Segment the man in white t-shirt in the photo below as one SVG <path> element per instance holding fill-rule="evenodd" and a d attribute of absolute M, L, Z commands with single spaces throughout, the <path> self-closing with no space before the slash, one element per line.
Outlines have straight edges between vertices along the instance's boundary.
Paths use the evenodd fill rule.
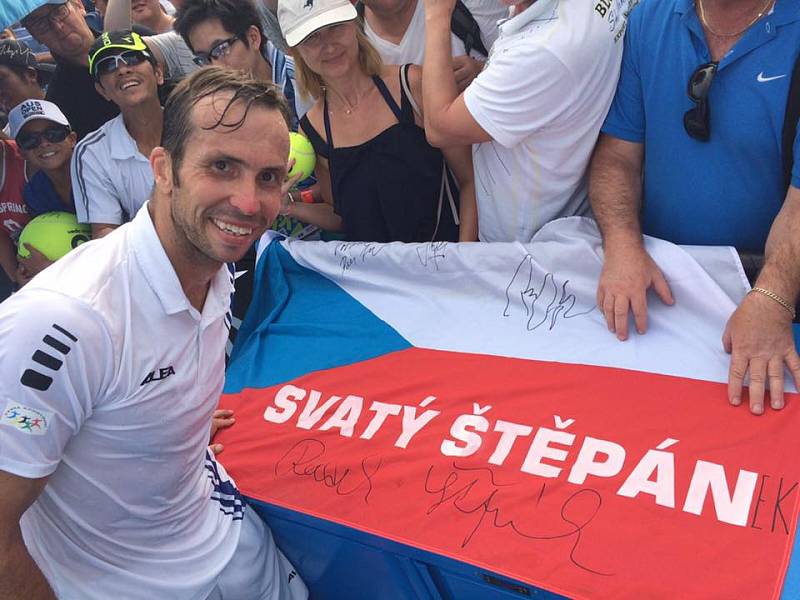
<path fill-rule="evenodd" d="M 222 390 L 232 277 L 224 264 L 239 259 L 278 214 L 286 176 L 289 145 L 288 106 L 277 91 L 239 72 L 210 68 L 187 79 L 176 88 L 165 108 L 164 143 L 150 154 L 155 180 L 154 193 L 135 218 L 103 239 L 89 242 L 35 277 L 24 289 L 0 306 L 0 598 L 230 600 L 307 598 L 306 587 L 276 547 L 265 524 L 244 506 L 237 487 L 207 449 L 212 415 Z"/>
<path fill-rule="evenodd" d="M 423 64 L 425 49 L 425 14 L 423 0 L 363 0 L 364 32 L 376 48 L 386 64 Z M 459 90 L 463 90 L 483 68 L 486 55 L 476 48 L 476 40 L 469 40 L 470 48 L 466 48 L 467 42 L 451 31 L 451 41 L 454 73 Z M 472 16 L 479 29 L 477 33 L 484 48 L 490 48 L 498 36 L 498 21 L 507 15 L 507 9 L 496 0 L 463 0 L 463 4 Z"/>
<path fill-rule="evenodd" d="M 426 28 L 423 86 L 425 128 L 429 141 L 436 146 L 475 144 L 473 150 L 478 218 L 478 234 L 481 241 L 530 241 L 537 230 L 555 218 L 588 213 L 586 171 L 597 136 L 614 95 L 620 67 L 626 19 L 633 0 L 611 0 L 600 4 L 570 0 L 503 0 L 511 7 L 510 18 L 500 24 L 500 35 L 492 47 L 486 67 L 460 95 L 450 65 L 450 21 L 454 0 L 425 0 Z"/>
<path fill-rule="evenodd" d="M 72 187 L 78 221 L 91 225 L 93 238 L 101 237 L 132 218 L 150 195 L 154 178 L 148 159 L 151 150 L 160 144 L 162 125 L 162 109 L 158 95 L 158 86 L 163 83 L 163 72 L 138 33 L 123 30 L 115 32 L 107 32 L 98 37 L 89 49 L 89 71 L 94 79 L 97 92 L 119 107 L 121 113 L 81 140 L 76 147 L 72 157 L 71 168 Z"/>

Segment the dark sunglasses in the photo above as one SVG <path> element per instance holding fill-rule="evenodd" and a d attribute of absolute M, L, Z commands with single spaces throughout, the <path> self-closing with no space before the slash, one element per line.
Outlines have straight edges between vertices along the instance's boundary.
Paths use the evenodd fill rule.
<path fill-rule="evenodd" d="M 209 65 L 214 61 L 219 59 L 229 54 L 231 47 L 237 40 L 241 39 L 241 36 L 236 35 L 227 39 L 219 41 L 212 46 L 208 52 L 195 52 L 195 56 L 193 58 L 193 62 L 199 66 L 205 66 Z"/>
<path fill-rule="evenodd" d="M 19 148 L 25 151 L 30 151 L 40 146 L 44 140 L 54 144 L 62 142 L 67 138 L 71 131 L 70 129 L 62 126 L 54 126 L 44 129 L 43 131 L 26 133 L 20 135 L 15 139 Z"/>
<path fill-rule="evenodd" d="M 23 19 L 22 23 L 29 33 L 38 36 L 47 34 L 51 28 L 53 24 L 64 21 L 70 13 L 70 2 L 58 6 L 39 18 L 33 19 Z"/>
<path fill-rule="evenodd" d="M 690 76 L 687 87 L 687 94 L 690 100 L 696 105 L 684 114 L 684 128 L 689 136 L 700 141 L 708 141 L 710 137 L 710 106 L 708 100 L 711 85 L 718 68 L 718 63 L 712 62 L 698 66 Z"/>
<path fill-rule="evenodd" d="M 94 68 L 94 77 L 98 78 L 103 75 L 109 74 L 119 69 L 120 65 L 133 66 L 139 65 L 148 60 L 148 56 L 140 51 L 130 50 L 119 54 L 113 55 L 103 58 L 97 62 Z"/>

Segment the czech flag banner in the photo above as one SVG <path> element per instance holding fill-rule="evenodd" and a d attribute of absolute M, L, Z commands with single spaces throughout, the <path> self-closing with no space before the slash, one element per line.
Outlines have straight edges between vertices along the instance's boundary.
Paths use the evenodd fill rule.
<path fill-rule="evenodd" d="M 575 217 L 546 225 L 530 244 L 395 244 L 271 241 L 259 259 L 253 305 L 238 334 L 220 407 L 234 409 L 238 423 L 219 437 L 227 447 L 221 458 L 244 495 L 472 564 L 565 596 L 596 599 L 693 598 L 779 599 L 796 529 L 800 472 L 800 408 L 793 392 L 784 410 L 753 417 L 746 408 L 728 406 L 726 385 L 729 357 L 721 350 L 721 333 L 736 304 L 716 281 L 727 276 L 741 297 L 747 286 L 733 251 L 717 249 L 714 279 L 684 248 L 647 238 L 647 249 L 664 270 L 677 302 L 670 308 L 651 298 L 649 332 L 622 343 L 609 333 L 594 300 L 602 260 L 601 240 L 593 222 Z"/>

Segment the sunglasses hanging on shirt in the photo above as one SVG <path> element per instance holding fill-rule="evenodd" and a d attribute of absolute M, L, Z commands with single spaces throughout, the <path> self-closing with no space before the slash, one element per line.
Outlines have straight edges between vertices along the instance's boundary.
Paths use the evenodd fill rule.
<path fill-rule="evenodd" d="M 684 127 L 688 135 L 693 138 L 704 142 L 710 140 L 710 108 L 708 97 L 711 85 L 718 68 L 718 63 L 710 62 L 697 67 L 690 77 L 687 86 L 687 94 L 690 100 L 696 105 L 684 114 Z"/>

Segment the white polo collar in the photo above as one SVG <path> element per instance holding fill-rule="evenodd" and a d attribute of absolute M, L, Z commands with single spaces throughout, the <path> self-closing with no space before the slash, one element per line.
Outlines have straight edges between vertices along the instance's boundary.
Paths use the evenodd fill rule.
<path fill-rule="evenodd" d="M 143 204 L 129 225 L 128 236 L 137 261 L 149 285 L 158 298 L 164 311 L 169 316 L 186 310 L 203 325 L 210 323 L 223 316 L 229 311 L 230 299 L 233 289 L 230 273 L 225 265 L 222 265 L 212 281 L 203 309 L 202 315 L 191 305 L 182 288 L 176 272 L 164 249 L 155 229 L 154 224 L 148 210 L 149 200 Z"/>
<path fill-rule="evenodd" d="M 529 25 L 534 21 L 543 17 L 547 12 L 552 10 L 554 4 L 558 4 L 561 0 L 537 0 L 521 13 L 499 22 L 499 28 L 502 36 L 511 36 L 518 33 Z"/>
<path fill-rule="evenodd" d="M 122 113 L 112 120 L 108 130 L 110 141 L 110 158 L 121 161 L 137 158 L 146 161 L 149 160 L 141 154 L 135 141 L 130 134 L 125 126 Z"/>

